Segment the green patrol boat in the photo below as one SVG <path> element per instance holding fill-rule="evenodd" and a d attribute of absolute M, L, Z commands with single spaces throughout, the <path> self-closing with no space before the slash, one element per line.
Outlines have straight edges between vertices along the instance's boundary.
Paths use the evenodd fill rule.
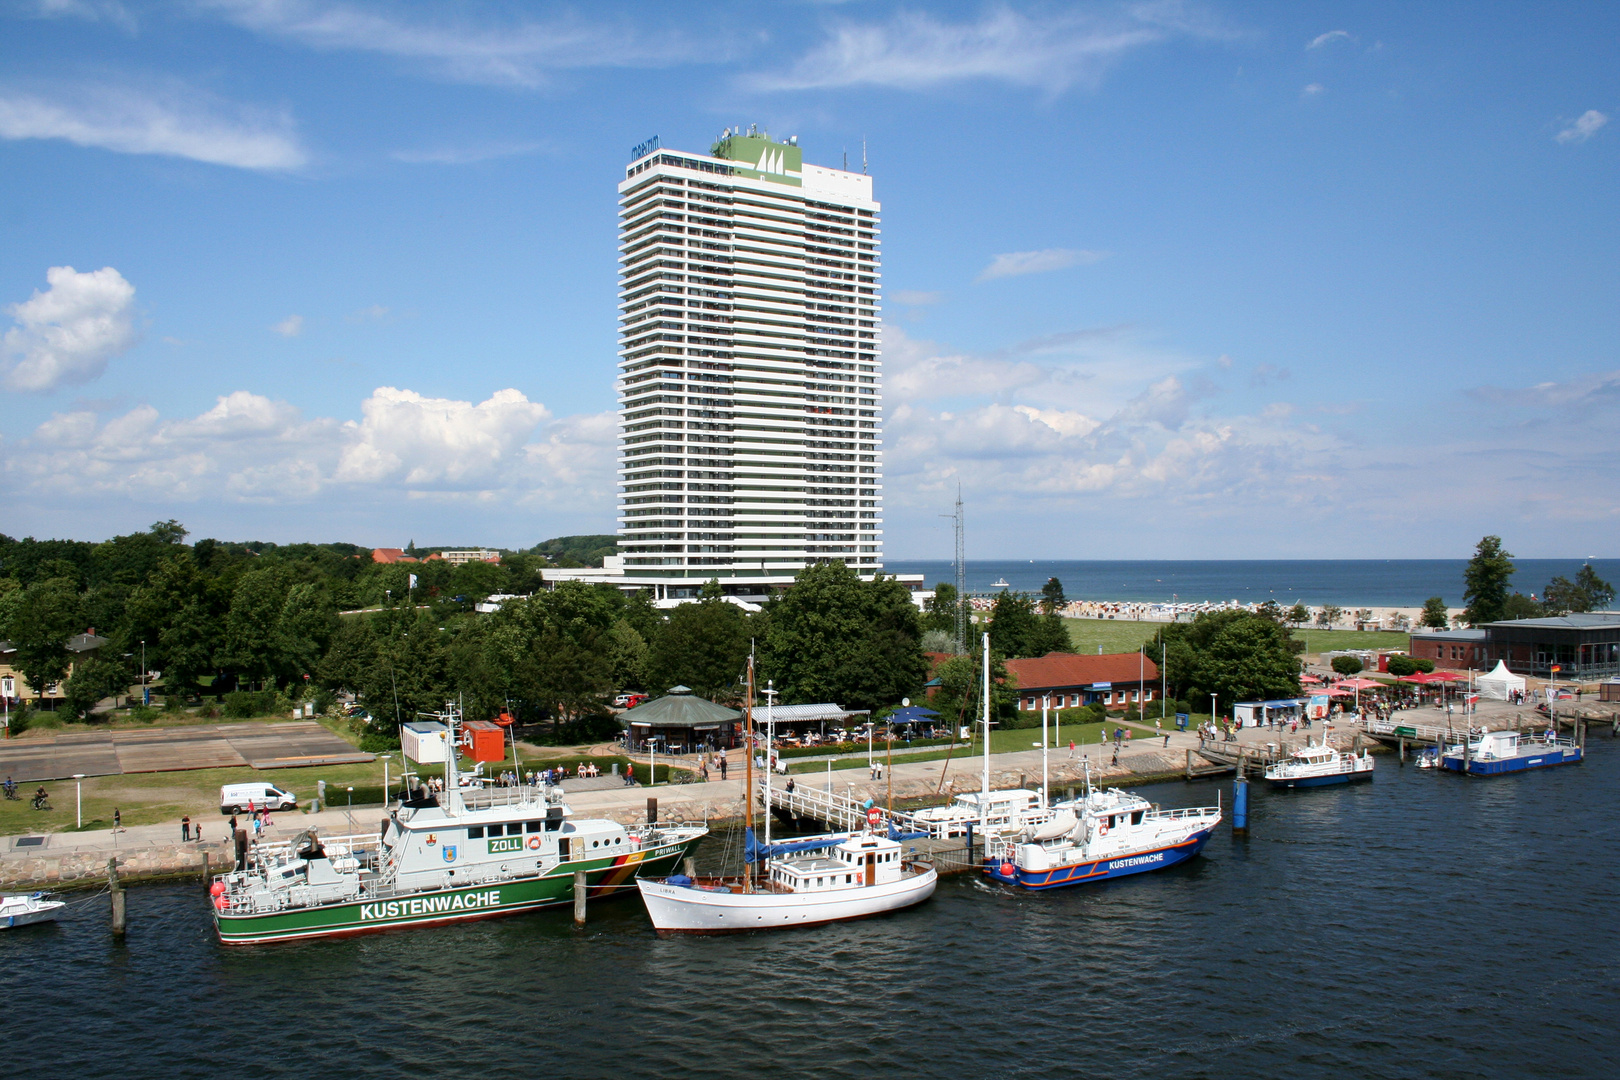
<path fill-rule="evenodd" d="M 216 877 L 210 888 L 220 942 L 235 945 L 350 935 L 406 927 L 438 925 L 523 912 L 573 902 L 576 873 L 583 871 L 590 899 L 635 891 L 637 875 L 665 876 L 673 872 L 709 831 L 703 826 L 622 825 L 606 819 L 574 820 L 557 787 L 484 790 L 461 787 L 451 753 L 443 794 L 422 789 L 392 805 L 378 833 L 322 837 L 311 828 L 292 841 L 256 845 L 245 867 Z M 457 745 L 453 717 L 449 745 Z"/>

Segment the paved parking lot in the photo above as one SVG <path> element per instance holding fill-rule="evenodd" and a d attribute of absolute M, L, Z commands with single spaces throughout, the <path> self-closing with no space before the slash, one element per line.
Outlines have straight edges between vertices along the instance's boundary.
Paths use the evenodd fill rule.
<path fill-rule="evenodd" d="M 361 752 L 314 721 L 226 724 L 91 732 L 0 741 L 0 777 L 11 776 L 19 783 L 65 779 L 77 774 L 91 776 L 247 766 L 259 769 L 370 762 L 374 755 Z"/>

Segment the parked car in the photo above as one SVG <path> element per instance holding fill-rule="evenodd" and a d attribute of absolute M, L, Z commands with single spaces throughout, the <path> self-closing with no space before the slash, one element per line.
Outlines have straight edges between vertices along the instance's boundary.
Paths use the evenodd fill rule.
<path fill-rule="evenodd" d="M 637 706 L 649 699 L 647 694 L 639 692 L 627 692 L 616 695 L 613 702 L 614 707 L 629 709 Z"/>
<path fill-rule="evenodd" d="M 223 785 L 220 790 L 220 808 L 222 814 L 247 813 L 251 807 L 256 810 L 290 810 L 298 808 L 297 798 L 290 793 L 264 781 Z"/>

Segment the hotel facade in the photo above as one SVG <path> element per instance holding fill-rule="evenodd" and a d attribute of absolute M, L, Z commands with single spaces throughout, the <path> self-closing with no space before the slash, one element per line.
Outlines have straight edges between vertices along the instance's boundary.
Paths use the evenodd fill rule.
<path fill-rule="evenodd" d="M 619 185 L 618 552 L 601 571 L 558 574 L 653 589 L 658 599 L 689 598 L 711 578 L 736 597 L 761 596 L 816 561 L 841 560 L 866 577 L 883 568 L 881 297 L 881 212 L 868 174 L 806 164 L 796 138 L 781 142 L 754 129 L 724 132 L 705 155 L 664 149 L 653 140 L 636 149 Z"/>

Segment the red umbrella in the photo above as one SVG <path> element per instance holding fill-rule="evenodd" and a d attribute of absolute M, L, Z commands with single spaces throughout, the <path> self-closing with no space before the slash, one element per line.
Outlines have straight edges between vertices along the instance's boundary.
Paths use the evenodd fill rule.
<path fill-rule="evenodd" d="M 1449 670 L 1447 670 L 1433 672 L 1430 678 L 1445 681 L 1462 681 L 1467 677 L 1457 672 Z"/>
<path fill-rule="evenodd" d="M 1364 690 L 1381 688 L 1384 684 L 1377 681 L 1365 679 L 1349 679 L 1339 682 L 1338 687 L 1350 690 Z"/>
<path fill-rule="evenodd" d="M 1400 677 L 1397 681 L 1420 684 L 1427 684 L 1439 681 L 1447 681 L 1444 675 L 1436 673 L 1426 673 L 1420 672 L 1412 675 Z"/>

